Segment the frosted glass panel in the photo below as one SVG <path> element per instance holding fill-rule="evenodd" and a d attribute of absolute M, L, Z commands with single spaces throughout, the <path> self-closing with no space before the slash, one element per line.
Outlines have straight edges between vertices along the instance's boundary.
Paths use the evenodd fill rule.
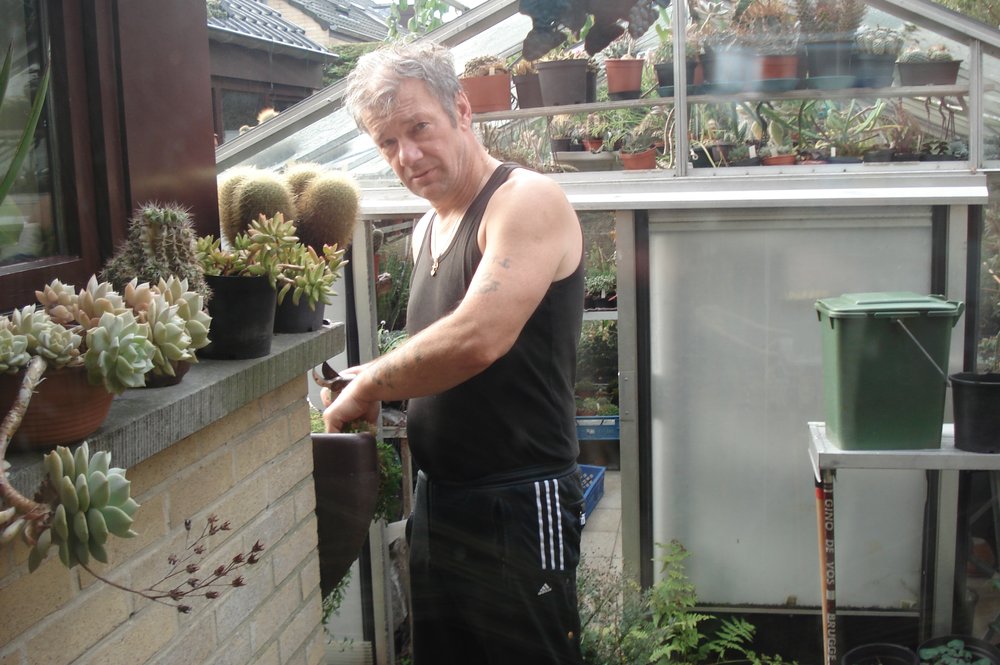
<path fill-rule="evenodd" d="M 928 293 L 931 244 L 929 209 L 897 210 L 838 209 L 834 218 L 818 210 L 823 219 L 793 219 L 804 211 L 734 211 L 702 221 L 675 221 L 651 224 L 650 264 L 654 543 L 678 539 L 692 552 L 688 568 L 702 604 L 819 605 L 819 580 L 815 502 L 808 451 L 808 420 L 823 420 L 819 326 L 813 304 L 817 298 L 859 291 L 906 290 Z M 848 606 L 899 608 L 917 600 L 925 481 L 923 473 L 854 471 L 837 474 L 838 604 Z"/>

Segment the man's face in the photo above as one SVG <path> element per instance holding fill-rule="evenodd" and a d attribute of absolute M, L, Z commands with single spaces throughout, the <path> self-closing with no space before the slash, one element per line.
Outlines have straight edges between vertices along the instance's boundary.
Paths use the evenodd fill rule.
<path fill-rule="evenodd" d="M 399 88 L 394 109 L 388 117 L 377 118 L 367 114 L 363 119 L 382 155 L 405 186 L 412 192 L 432 202 L 448 195 L 453 183 L 460 177 L 464 143 L 461 133 L 468 122 L 460 101 L 458 112 L 458 128 L 453 125 L 448 115 L 421 80 L 404 79 Z"/>

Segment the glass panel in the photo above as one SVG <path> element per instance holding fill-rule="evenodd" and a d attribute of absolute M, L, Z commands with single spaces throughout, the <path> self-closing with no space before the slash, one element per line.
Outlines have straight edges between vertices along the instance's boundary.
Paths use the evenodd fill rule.
<path fill-rule="evenodd" d="M 56 254 L 60 237 L 54 209 L 51 135 L 47 116 L 43 113 L 36 130 L 32 144 L 7 197 L 0 205 L 0 271 L 6 266 Z M 5 172 L 14 155 L 29 117 L 32 103 L 36 96 L 44 65 L 43 56 L 45 46 L 42 40 L 42 22 L 40 2 L 0 2 L 0 24 L 7 27 L 6 31 L 13 43 L 13 54 L 11 74 L 0 115 L 0 168 Z M 1 45 L 6 51 L 7 41 Z"/>
<path fill-rule="evenodd" d="M 267 106 L 265 95 L 258 92 L 252 92 L 232 90 L 222 90 L 223 121 L 224 135 L 225 140 L 229 140 L 258 124 L 258 113 Z"/>
<path fill-rule="evenodd" d="M 984 54 L 983 61 L 983 112 L 984 130 L 982 148 L 982 155 L 985 166 L 992 168 L 1000 168 L 1000 82 L 1000 58 Z"/>

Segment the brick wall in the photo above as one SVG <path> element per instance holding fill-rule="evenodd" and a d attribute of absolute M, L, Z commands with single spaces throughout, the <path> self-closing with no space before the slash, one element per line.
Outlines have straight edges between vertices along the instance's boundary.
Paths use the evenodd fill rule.
<path fill-rule="evenodd" d="M 260 540 L 266 547 L 259 564 L 243 569 L 248 586 L 226 590 L 219 599 L 192 598 L 190 615 L 112 587 L 78 568 L 67 571 L 53 551 L 37 572 L 27 573 L 27 549 L 23 544 L 0 551 L 0 665 L 59 665 L 72 662 L 87 665 L 275 664 L 316 665 L 323 657 L 315 504 L 305 376 L 299 377 L 258 398 L 128 470 L 133 497 L 142 504 L 133 527 L 139 537 L 109 540 L 109 565 L 95 563 L 97 573 L 134 588 L 146 588 L 168 573 L 167 555 L 185 550 L 184 518 L 192 518 L 192 534 L 201 530 L 209 513 L 231 522 L 232 530 L 211 537 L 204 567 L 212 569 Z"/>

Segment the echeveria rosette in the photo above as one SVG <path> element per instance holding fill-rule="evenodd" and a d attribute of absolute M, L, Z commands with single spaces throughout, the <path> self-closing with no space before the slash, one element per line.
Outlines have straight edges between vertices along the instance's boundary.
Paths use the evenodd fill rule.
<path fill-rule="evenodd" d="M 129 388 L 139 388 L 145 385 L 144 375 L 153 368 L 153 359 L 156 349 L 148 337 L 149 327 L 139 323 L 130 310 L 119 314 L 103 313 L 97 324 L 87 332 L 87 348 L 84 360 L 88 374 L 88 380 L 95 385 L 103 384 L 109 392 L 120 394 Z"/>
<path fill-rule="evenodd" d="M 64 284 L 58 279 L 54 279 L 51 283 L 45 286 L 42 291 L 35 291 L 36 298 L 43 308 L 55 322 L 69 326 L 74 325 L 78 297 L 74 286 Z"/>
<path fill-rule="evenodd" d="M 170 305 L 161 293 L 156 293 L 148 305 L 145 315 L 146 320 L 155 349 L 153 357 L 153 370 L 156 374 L 175 376 L 174 366 L 177 362 L 194 360 L 194 352 L 190 349 L 191 339 L 187 332 L 184 321 L 177 313 L 178 309 L 176 305 Z"/>
<path fill-rule="evenodd" d="M 28 341 L 26 336 L 17 333 L 6 327 L 0 327 L 0 374 L 14 374 L 27 365 L 31 357 L 27 351 Z"/>
<path fill-rule="evenodd" d="M 87 565 L 91 558 L 107 564 L 108 559 L 105 545 L 111 535 L 129 539 L 137 535 L 131 528 L 135 514 L 140 506 L 130 495 L 130 481 L 126 479 L 124 469 L 110 467 L 111 455 L 106 451 L 99 451 L 90 457 L 88 444 L 84 442 L 73 452 L 61 445 L 44 457 L 48 482 L 58 498 L 52 514 L 50 528 L 41 533 L 29 554 L 29 571 L 34 571 L 46 557 L 51 547 L 56 547 L 61 562 L 69 569 L 81 563 Z"/>
<path fill-rule="evenodd" d="M 76 331 L 52 321 L 50 326 L 40 333 L 34 350 L 35 354 L 46 359 L 49 368 L 57 369 L 69 366 L 78 366 L 83 363 L 80 354 L 80 349 L 82 338 Z"/>
<path fill-rule="evenodd" d="M 177 313 L 185 322 L 185 327 L 191 341 L 190 347 L 193 351 L 202 348 L 208 344 L 210 340 L 208 335 L 211 321 L 211 317 L 205 309 L 203 297 L 196 292 L 188 290 L 188 281 L 171 276 L 166 280 L 161 279 L 157 285 L 158 289 L 169 303 L 177 306 Z M 191 362 L 196 362 L 196 357 L 192 354 Z"/>
<path fill-rule="evenodd" d="M 105 313 L 117 314 L 126 311 L 127 307 L 122 296 L 114 290 L 113 286 L 108 282 L 98 282 L 97 277 L 92 275 L 85 288 L 79 292 L 74 317 L 86 331 L 96 326 Z"/>

